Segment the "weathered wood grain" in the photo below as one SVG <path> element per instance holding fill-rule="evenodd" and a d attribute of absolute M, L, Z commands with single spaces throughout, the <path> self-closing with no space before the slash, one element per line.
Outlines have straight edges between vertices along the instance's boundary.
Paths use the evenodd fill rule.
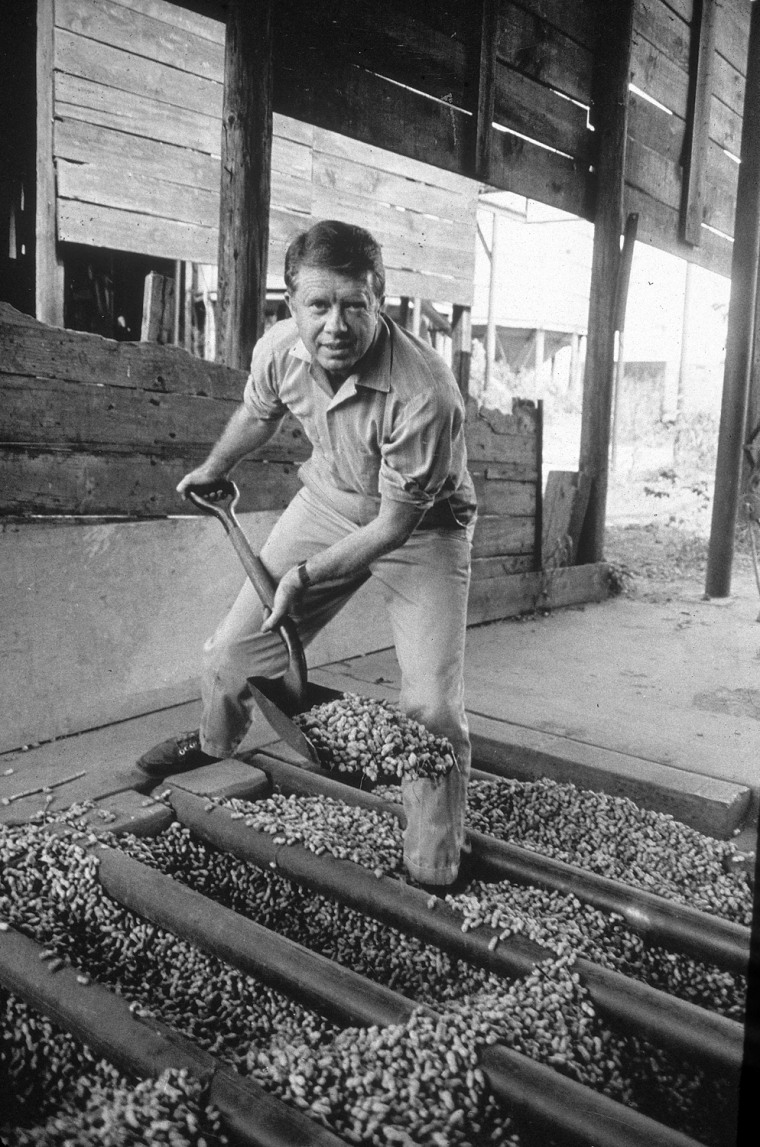
<path fill-rule="evenodd" d="M 533 567 L 534 559 L 533 554 L 506 554 L 492 557 L 474 558 L 471 564 L 471 571 L 472 581 L 486 581 L 508 575 L 530 571 Z"/>
<path fill-rule="evenodd" d="M 539 447 L 538 441 L 539 425 L 539 414 L 535 404 L 528 402 L 514 402 L 511 415 L 486 408 L 478 409 L 474 402 L 470 401 L 467 412 L 466 435 L 468 457 L 473 468 L 477 470 L 481 463 L 505 463 L 523 468 L 526 478 L 534 478 L 538 473 Z"/>
<path fill-rule="evenodd" d="M 93 163 L 95 157 L 103 164 L 119 167 L 125 178 L 136 174 L 173 183 L 219 192 L 219 159 L 203 152 L 118 131 L 67 116 L 54 123 L 54 155 L 81 164 Z"/>
<path fill-rule="evenodd" d="M 109 0 L 56 0 L 56 27 L 105 45 L 122 49 L 126 44 L 136 55 L 152 59 L 176 69 L 219 82 L 223 76 L 223 45 L 188 30 L 175 21 L 157 20 L 154 16 Z"/>
<path fill-rule="evenodd" d="M 626 186 L 624 203 L 626 212 L 635 212 L 639 214 L 637 241 L 650 243 L 657 248 L 670 252 L 724 276 L 730 275 L 732 244 L 730 240 L 704 227 L 700 247 L 694 249 L 679 238 L 679 212 L 634 187 Z"/>
<path fill-rule="evenodd" d="M 477 37 L 474 33 L 480 16 L 473 10 L 468 14 L 461 5 L 448 5 L 437 21 L 432 6 L 421 7 L 392 0 L 384 5 L 381 19 L 374 0 L 333 0 L 330 7 L 329 53 L 325 52 L 325 12 L 318 6 L 305 6 L 296 0 L 281 0 L 278 9 L 277 44 L 282 59 L 292 57 L 295 38 L 317 56 L 350 58 L 373 72 L 459 107 L 472 106 L 471 77 L 477 70 Z"/>
<path fill-rule="evenodd" d="M 684 22 L 662 1 L 637 2 L 634 18 L 634 28 L 636 36 L 644 40 L 667 60 L 667 67 L 680 70 L 688 77 L 690 64 L 691 14 L 688 23 Z M 746 49 L 748 26 L 744 34 L 743 60 L 738 37 L 738 26 L 735 26 L 736 41 L 724 32 L 716 38 L 712 92 L 714 96 L 737 114 L 742 114 L 744 94 L 744 72 L 746 68 Z M 724 5 L 716 26 L 724 25 Z M 666 67 L 664 60 L 660 67 Z"/>
<path fill-rule="evenodd" d="M 604 600 L 609 596 L 608 567 L 601 563 L 537 572 L 527 572 L 473 582 L 468 608 L 468 625 L 538 611 L 545 611 L 575 604 Z"/>
<path fill-rule="evenodd" d="M 514 4 L 502 3 L 501 7 L 497 46 L 498 56 L 505 63 L 544 84 L 550 86 L 583 103 L 589 104 L 591 96 L 592 54 L 588 48 L 559 27 L 553 27 L 548 18 Z M 577 14 L 588 5 L 576 5 Z"/>
<path fill-rule="evenodd" d="M 526 0 L 521 5 L 533 16 L 546 22 L 588 49 L 593 49 L 597 44 L 599 33 L 599 17 L 601 9 L 607 4 L 608 0 L 587 0 L 582 5 L 575 0 Z"/>
<path fill-rule="evenodd" d="M 219 81 L 191 74 L 148 57 L 139 56 L 128 50 L 129 40 L 125 41 L 124 48 L 116 48 L 58 28 L 55 39 L 55 66 L 57 70 L 103 84 L 114 86 L 125 92 L 148 96 L 159 102 L 179 103 L 184 107 L 215 117 L 222 117 L 223 84 Z"/>
<path fill-rule="evenodd" d="M 573 565 L 579 535 L 588 497 L 588 483 L 576 471 L 551 471 L 548 475 L 543 501 L 542 542 L 542 568 L 547 569 Z"/>
<path fill-rule="evenodd" d="M 335 59 L 331 72 L 326 70 L 324 57 L 319 60 L 301 57 L 298 61 L 284 60 L 275 77 L 274 104 L 282 113 L 361 140 L 371 139 L 379 146 L 422 162 L 439 164 L 451 171 L 461 173 L 467 171 L 465 135 L 466 116 L 454 107 L 432 100 L 359 68 L 339 68 L 340 61 Z"/>
<path fill-rule="evenodd" d="M 494 118 L 496 122 L 541 144 L 575 158 L 582 163 L 589 161 L 592 137 L 588 127 L 586 109 L 556 94 L 552 89 L 505 65 L 497 63 L 495 79 L 495 95 Z"/>
<path fill-rule="evenodd" d="M 112 129 L 198 151 L 218 157 L 220 153 L 221 126 L 218 118 L 179 105 L 162 102 L 141 93 L 126 93 L 112 86 L 62 72 L 56 75 L 55 95 L 57 115 L 73 118 Z"/>
<path fill-rule="evenodd" d="M 590 198 L 589 175 L 584 165 L 513 134 L 494 130 L 490 152 L 490 172 L 487 181 L 490 185 L 538 200 L 572 214 L 590 218 L 589 202 Z"/>
<path fill-rule="evenodd" d="M 634 31 L 631 82 L 667 108 L 682 120 L 686 119 L 688 103 L 688 74 L 657 47 Z M 718 81 L 722 79 L 723 87 L 737 84 L 737 74 L 725 75 L 721 70 L 720 57 L 716 57 L 716 85 L 710 100 L 709 136 L 720 146 L 738 156 L 741 136 L 741 114 L 735 107 L 729 106 L 718 91 Z M 736 103 L 738 97 L 734 96 L 731 102 Z"/>
<path fill-rule="evenodd" d="M 608 472 L 613 370 L 614 366 L 615 299 L 620 267 L 620 237 L 623 230 L 623 217 L 628 94 L 631 68 L 631 33 L 635 0 L 624 0 L 613 9 L 607 6 L 599 28 L 606 50 L 603 58 L 596 57 L 594 81 L 595 108 L 594 121 L 597 153 L 594 186 L 594 236 L 590 293 L 587 349 L 585 366 L 580 450 L 581 466 L 589 475 L 591 483 L 590 503 L 579 551 L 582 561 L 597 561 L 602 557 Z"/>
<path fill-rule="evenodd" d="M 473 291 L 472 280 L 464 280 L 443 274 L 434 274 L 406 270 L 398 267 L 391 266 L 386 269 L 386 294 L 421 299 L 442 303 L 452 303 L 464 306 L 471 306 L 473 299 Z M 445 271 L 449 267 L 444 267 L 440 270 Z"/>
<path fill-rule="evenodd" d="M 449 185 L 441 187 L 436 183 L 436 168 L 415 163 L 405 176 L 392 170 L 393 159 L 375 149 L 345 140 L 335 134 L 319 130 L 315 141 L 312 175 L 315 184 L 334 195 L 347 193 L 382 206 L 391 204 L 396 208 L 405 208 L 404 212 L 436 217 L 442 223 L 449 223 L 444 232 L 449 242 L 453 241 L 469 253 L 469 239 L 463 238 L 463 227 L 470 227 L 477 200 L 476 185 L 463 178 L 447 181 Z"/>
<path fill-rule="evenodd" d="M 716 43 L 718 51 L 744 73 L 746 69 L 747 45 L 748 41 L 751 0 L 723 0 L 721 7 L 721 18 L 718 24 Z M 691 22 L 694 9 L 693 0 L 666 0 L 665 7 L 687 24 Z M 645 8 L 652 4 L 662 4 L 664 0 L 640 0 L 640 7 Z"/>
<path fill-rule="evenodd" d="M 506 516 L 502 514 L 480 515 L 475 530 L 472 553 L 474 558 L 484 558 L 505 555 L 526 554 L 530 555 L 534 554 L 535 538 L 535 517 Z"/>
<path fill-rule="evenodd" d="M 252 11 L 242 0 L 229 0 L 225 46 L 220 205 L 218 237 L 218 286 L 216 308 L 216 358 L 234 368 L 247 368 L 256 341 L 264 334 L 271 200 L 271 161 L 273 126 L 272 84 L 273 64 L 272 42 L 273 0 L 261 0 Z"/>
<path fill-rule="evenodd" d="M 315 151 L 342 159 L 348 163 L 356 163 L 399 177 L 400 181 L 412 181 L 410 190 L 419 184 L 425 185 L 425 196 L 433 188 L 432 213 L 444 218 L 458 218 L 461 213 L 463 200 L 468 210 L 477 197 L 477 185 L 464 176 L 446 168 L 385 150 L 378 144 L 356 139 L 350 139 L 344 135 L 315 126 L 313 130 L 313 142 Z M 413 202 L 400 200 L 398 205 L 413 208 Z M 445 191 L 445 196 L 435 196 L 434 189 Z M 394 184 L 394 192 L 403 195 L 401 188 Z M 281 116 L 280 120 L 291 122 L 287 117 Z"/>
<path fill-rule="evenodd" d="M 219 4 L 219 17 L 215 18 L 179 4 L 170 3 L 166 0 L 118 0 L 123 6 L 134 11 L 177 26 L 195 35 L 208 39 L 217 44 L 224 45 L 224 19 L 223 4 Z"/>
<path fill-rule="evenodd" d="M 148 252 L 157 257 L 208 264 L 216 263 L 218 245 L 217 229 L 208 227 L 189 228 L 186 223 L 169 219 L 70 200 L 58 199 L 58 240 L 117 250 L 143 253 Z"/>
<path fill-rule="evenodd" d="M 129 451 L 125 454 L 76 452 L 60 450 L 25 450 L 0 447 L 0 511 L 4 515 L 88 515 L 145 518 L 194 513 L 193 507 L 178 497 L 175 487 L 184 474 L 202 461 L 206 451 L 186 451 L 172 458 Z M 241 490 L 240 510 L 283 510 L 300 487 L 296 464 L 260 461 L 242 463 L 235 476 Z"/>
<path fill-rule="evenodd" d="M 681 164 L 645 146 L 640 140 L 629 137 L 626 155 L 626 181 L 629 187 L 635 188 L 675 210 L 679 209 L 681 201 L 683 170 Z M 730 235 L 733 231 L 738 173 L 738 165 L 713 145 L 709 145 L 709 152 L 716 151 L 719 156 L 708 155 L 714 162 L 708 163 L 705 167 L 702 199 L 701 222 Z"/>
<path fill-rule="evenodd" d="M 358 218 L 371 232 L 383 235 L 383 258 L 386 265 L 434 275 L 449 272 L 452 277 L 471 280 L 475 261 L 474 226 L 474 210 L 470 215 L 465 226 L 412 211 L 391 210 L 384 204 L 353 194 L 342 186 L 337 170 L 323 185 L 315 184 L 312 197 L 312 213 L 315 218 L 331 217 L 354 223 Z M 315 170 L 319 165 L 319 158 L 315 155 Z"/>
<path fill-rule="evenodd" d="M 47 159 L 52 150 L 54 97 L 53 66 L 55 36 L 54 23 L 54 0 L 40 0 L 37 16 L 35 65 L 36 87 L 36 103 L 33 120 L 28 126 L 34 125 L 35 141 L 30 153 L 28 179 L 35 184 L 30 223 L 22 224 L 20 239 L 23 252 L 24 228 L 30 228 L 26 242 L 30 242 L 34 269 L 34 312 L 49 323 L 63 323 L 64 295 L 64 270 L 56 242 L 56 203 L 55 172 Z M 6 227 L 8 218 L 4 206 L 3 215 Z"/>
<path fill-rule="evenodd" d="M 0 303 L 0 377 L 5 374 L 97 385 L 132 388 L 163 393 L 177 393 L 240 401 L 247 374 L 197 358 L 178 347 L 159 347 L 142 343 L 118 342 L 88 333 L 49 327 L 15 310 L 7 304 Z"/>
<path fill-rule="evenodd" d="M 494 476 L 489 473 L 489 467 L 470 467 L 473 480 L 480 514 L 535 515 L 537 502 L 536 480 L 518 481 L 508 477 Z"/>
<path fill-rule="evenodd" d="M 202 231 L 215 231 L 218 225 L 219 209 L 219 192 L 168 182 L 134 173 L 129 180 L 124 180 L 122 173 L 102 163 L 78 164 L 60 158 L 56 166 L 58 181 L 58 196 L 61 201 L 74 200 L 104 208 L 133 213 L 138 212 L 145 215 L 189 224 Z"/>

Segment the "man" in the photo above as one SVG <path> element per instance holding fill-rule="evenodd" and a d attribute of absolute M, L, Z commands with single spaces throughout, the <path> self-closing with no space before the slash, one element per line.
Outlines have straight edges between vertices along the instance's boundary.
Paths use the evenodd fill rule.
<path fill-rule="evenodd" d="M 286 298 L 292 317 L 271 327 L 256 345 L 242 402 L 204 463 L 181 480 L 178 492 L 228 476 L 234 465 L 270 438 L 288 409 L 301 421 L 314 452 L 298 473 L 304 485 L 275 526 L 259 556 L 277 584 L 273 610 L 267 619 L 253 587 L 246 584 L 226 619 L 206 645 L 202 688 L 203 712 L 200 730 L 158 746 L 138 762 L 151 775 L 160 776 L 232 755 L 250 726 L 253 703 L 247 687 L 248 678 L 282 676 L 287 662 L 274 626 L 287 612 L 295 621 L 305 646 L 371 575 L 382 587 L 402 676 L 400 708 L 434 733 L 451 739 L 457 764 L 443 781 L 425 779 L 403 782 L 406 821 L 404 861 L 411 878 L 422 884 L 448 885 L 458 876 L 471 751 L 463 698 L 463 665 L 471 538 L 476 512 L 473 486 L 466 467 L 463 402 L 450 370 L 432 349 L 383 315 L 385 275 L 379 245 L 365 229 L 337 222 L 320 222 L 292 241 L 285 259 Z"/>

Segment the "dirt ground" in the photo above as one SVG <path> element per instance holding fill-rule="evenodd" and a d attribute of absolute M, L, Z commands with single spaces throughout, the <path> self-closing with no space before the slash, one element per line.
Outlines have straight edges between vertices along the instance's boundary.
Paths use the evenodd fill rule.
<path fill-rule="evenodd" d="M 653 479 L 630 479 L 611 483 L 608 494 L 605 557 L 614 567 L 625 594 L 645 601 L 664 602 L 705 590 L 704 586 L 711 519 L 711 490 L 704 481 L 684 482 L 666 474 Z M 738 526 L 731 578 L 755 579 L 749 525 L 742 520 Z M 760 551 L 760 530 L 754 526 L 756 544 Z"/>

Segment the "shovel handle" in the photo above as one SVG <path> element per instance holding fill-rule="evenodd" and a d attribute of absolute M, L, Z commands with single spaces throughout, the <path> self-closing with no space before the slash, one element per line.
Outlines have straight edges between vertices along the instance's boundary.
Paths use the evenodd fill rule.
<path fill-rule="evenodd" d="M 273 607 L 276 584 L 258 557 L 251 548 L 235 514 L 235 508 L 239 500 L 239 490 L 234 482 L 229 479 L 221 479 L 215 482 L 195 485 L 187 488 L 186 497 L 200 510 L 216 517 L 225 528 L 247 574 L 254 586 L 262 602 L 270 611 Z"/>

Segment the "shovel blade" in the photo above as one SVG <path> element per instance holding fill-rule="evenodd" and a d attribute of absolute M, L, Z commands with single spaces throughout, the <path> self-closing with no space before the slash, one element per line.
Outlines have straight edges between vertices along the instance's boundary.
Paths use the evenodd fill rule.
<path fill-rule="evenodd" d="M 252 698 L 258 706 L 268 723 L 284 743 L 288 744 L 296 753 L 316 765 L 320 764 L 317 752 L 311 741 L 285 713 L 255 684 L 249 678 L 248 685 Z"/>

